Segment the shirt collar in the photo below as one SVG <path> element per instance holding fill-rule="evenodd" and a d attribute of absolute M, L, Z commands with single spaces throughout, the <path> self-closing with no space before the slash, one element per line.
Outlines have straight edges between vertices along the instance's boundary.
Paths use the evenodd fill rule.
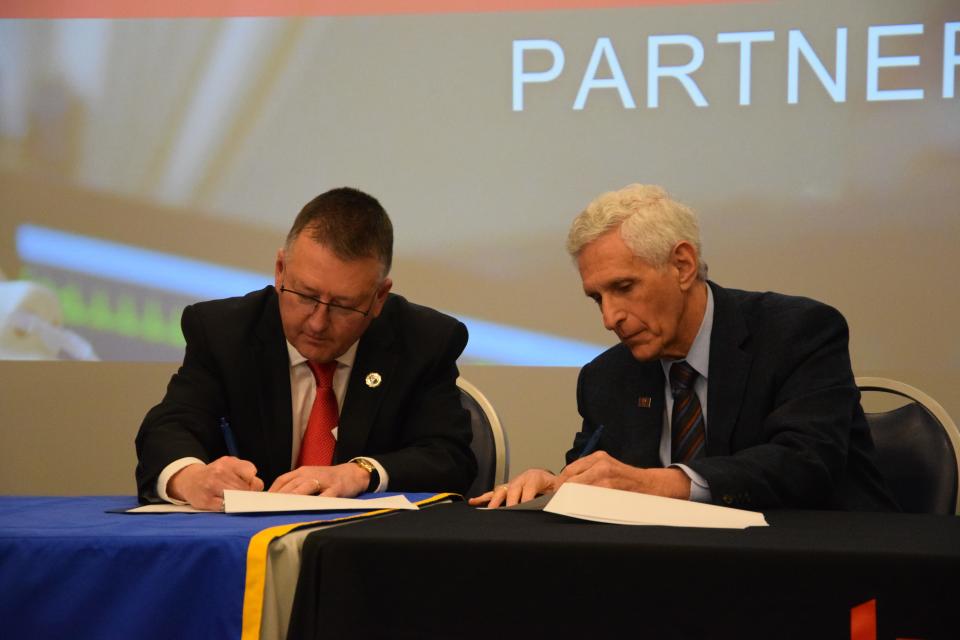
<path fill-rule="evenodd" d="M 682 358 L 704 379 L 708 379 L 710 346 L 714 312 L 714 298 L 709 284 L 703 283 L 707 290 L 707 298 L 704 315 L 697 334 L 686 357 Z M 661 363 L 665 376 L 669 377 L 669 367 L 677 360 L 661 359 Z"/>
<path fill-rule="evenodd" d="M 336 359 L 338 366 L 352 367 L 354 363 L 359 342 L 359 339 L 351 345 L 348 350 Z M 300 354 L 290 342 L 286 341 L 290 366 L 291 369 L 303 363 L 307 362 L 307 358 Z"/>

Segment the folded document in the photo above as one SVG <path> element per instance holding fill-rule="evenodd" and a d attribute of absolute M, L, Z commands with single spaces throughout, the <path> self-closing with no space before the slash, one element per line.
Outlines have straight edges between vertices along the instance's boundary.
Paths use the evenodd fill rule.
<path fill-rule="evenodd" d="M 339 511 L 393 509 L 398 510 L 418 510 L 417 506 L 409 501 L 404 495 L 397 495 L 366 499 L 339 498 L 236 490 L 224 490 L 224 513 L 261 513 L 307 511 Z M 168 513 L 175 512 L 200 513 L 205 512 L 185 505 L 163 504 L 151 504 L 128 510 L 127 513 Z"/>
<path fill-rule="evenodd" d="M 674 526 L 741 529 L 754 526 L 768 526 L 763 514 L 755 512 L 619 490 L 572 483 L 562 485 L 543 507 L 544 511 L 585 520 L 617 524 Z"/>

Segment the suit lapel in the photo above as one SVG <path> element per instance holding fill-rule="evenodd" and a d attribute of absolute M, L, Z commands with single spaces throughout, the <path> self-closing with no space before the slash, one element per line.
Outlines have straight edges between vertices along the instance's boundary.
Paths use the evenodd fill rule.
<path fill-rule="evenodd" d="M 251 350 L 251 365 L 258 379 L 261 439 L 266 449 L 269 462 L 278 474 L 290 470 L 292 454 L 292 412 L 289 357 L 280 319 L 277 296 L 273 293 L 264 308 L 255 331 L 258 340 Z"/>
<path fill-rule="evenodd" d="M 344 462 L 366 450 L 367 440 L 384 397 L 395 381 L 399 355 L 395 347 L 395 336 L 392 328 L 385 318 L 386 312 L 373 321 L 360 340 L 355 361 L 350 374 L 345 401 L 341 413 L 338 432 L 338 441 L 335 454 L 335 463 Z M 367 379 L 372 374 L 379 374 L 379 380 Z"/>
<path fill-rule="evenodd" d="M 643 467 L 660 467 L 658 450 L 663 426 L 664 396 L 663 376 L 659 361 L 645 362 L 636 361 L 625 345 L 620 344 L 609 352 L 609 357 L 601 359 L 601 369 L 591 378 L 592 382 L 583 386 L 582 409 L 584 418 L 595 425 L 604 424 L 604 430 L 599 447 L 626 463 Z M 578 443 L 582 448 L 584 439 Z"/>
<path fill-rule="evenodd" d="M 711 282 L 714 299 L 714 317 L 710 348 L 710 367 L 708 388 L 707 443 L 706 455 L 711 456 L 730 455 L 730 442 L 746 390 L 746 384 L 753 356 L 742 347 L 749 336 L 749 330 L 733 294 Z"/>
<path fill-rule="evenodd" d="M 638 466 L 653 467 L 661 466 L 659 455 L 660 440 L 662 435 L 665 406 L 664 378 L 659 360 L 643 363 L 633 360 L 635 367 L 630 375 L 624 377 L 625 389 L 625 397 L 630 398 L 629 406 L 625 407 L 630 416 L 629 424 L 637 424 L 639 428 L 632 435 L 633 440 L 630 449 L 643 457 L 631 463 Z"/>

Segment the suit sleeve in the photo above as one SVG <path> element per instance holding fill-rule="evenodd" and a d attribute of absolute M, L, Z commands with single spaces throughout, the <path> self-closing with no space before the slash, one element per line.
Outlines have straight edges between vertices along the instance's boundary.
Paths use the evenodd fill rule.
<path fill-rule="evenodd" d="M 433 336 L 428 362 L 410 388 L 404 401 L 405 409 L 398 425 L 392 425 L 402 433 L 402 445 L 397 449 L 370 454 L 385 467 L 390 479 L 388 490 L 393 491 L 446 491 L 465 493 L 477 474 L 477 464 L 470 446 L 472 435 L 469 413 L 462 406 L 456 380 L 459 375 L 456 361 L 467 344 L 467 329 L 461 322 L 450 322 L 443 331 Z"/>
<path fill-rule="evenodd" d="M 664 409 L 662 369 L 658 361 L 643 363 L 636 361 L 625 346 L 618 345 L 599 356 L 580 370 L 577 383 L 577 406 L 582 419 L 582 429 L 575 435 L 572 446 L 566 453 L 565 461 L 568 465 L 580 456 L 589 442 L 592 451 L 603 451 L 629 465 L 641 467 L 660 466 L 659 447 L 663 424 L 662 419 Z M 641 405 L 637 400 L 645 396 L 650 403 Z"/>
<path fill-rule="evenodd" d="M 569 465 L 580 457 L 586 445 L 594 434 L 598 426 L 588 417 L 587 404 L 584 399 L 584 394 L 585 378 L 588 374 L 589 364 L 582 369 L 578 375 L 576 391 L 576 396 L 578 411 L 583 418 L 581 430 L 575 434 L 573 443 L 571 447 L 565 454 L 565 465 Z"/>
<path fill-rule="evenodd" d="M 749 509 L 816 507 L 827 507 L 844 475 L 853 424 L 859 409 L 859 392 L 855 384 L 849 358 L 847 325 L 840 313 L 824 304 L 802 310 L 790 330 L 775 322 L 762 330 L 779 335 L 758 341 L 754 346 L 754 361 L 728 455 L 715 455 L 690 462 L 689 466 L 708 481 L 714 502 Z M 723 375 L 723 371 L 710 371 L 711 378 Z M 707 416 L 708 442 L 710 438 L 710 420 Z"/>
<path fill-rule="evenodd" d="M 165 397 L 146 414 L 136 438 L 138 498 L 142 502 L 157 501 L 156 483 L 158 475 L 169 463 L 184 457 L 193 457 L 208 462 L 226 453 L 222 435 L 219 430 L 218 416 L 224 415 L 224 396 L 215 365 L 207 347 L 206 333 L 200 315 L 192 305 L 184 309 L 180 322 L 186 341 L 185 357 L 181 366 L 168 385 Z"/>

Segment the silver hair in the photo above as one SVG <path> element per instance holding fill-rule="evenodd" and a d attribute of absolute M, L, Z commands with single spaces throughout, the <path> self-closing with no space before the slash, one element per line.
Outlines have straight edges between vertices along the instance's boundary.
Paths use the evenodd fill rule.
<path fill-rule="evenodd" d="M 705 281 L 707 277 L 707 263 L 700 258 L 702 253 L 697 216 L 689 207 L 671 198 L 663 188 L 655 185 L 631 184 L 619 190 L 602 194 L 595 199 L 574 219 L 569 231 L 566 246 L 568 252 L 575 260 L 584 247 L 609 231 L 619 227 L 622 239 L 634 254 L 657 268 L 666 265 L 677 242 L 688 241 L 696 250 L 698 261 L 698 278 Z"/>

